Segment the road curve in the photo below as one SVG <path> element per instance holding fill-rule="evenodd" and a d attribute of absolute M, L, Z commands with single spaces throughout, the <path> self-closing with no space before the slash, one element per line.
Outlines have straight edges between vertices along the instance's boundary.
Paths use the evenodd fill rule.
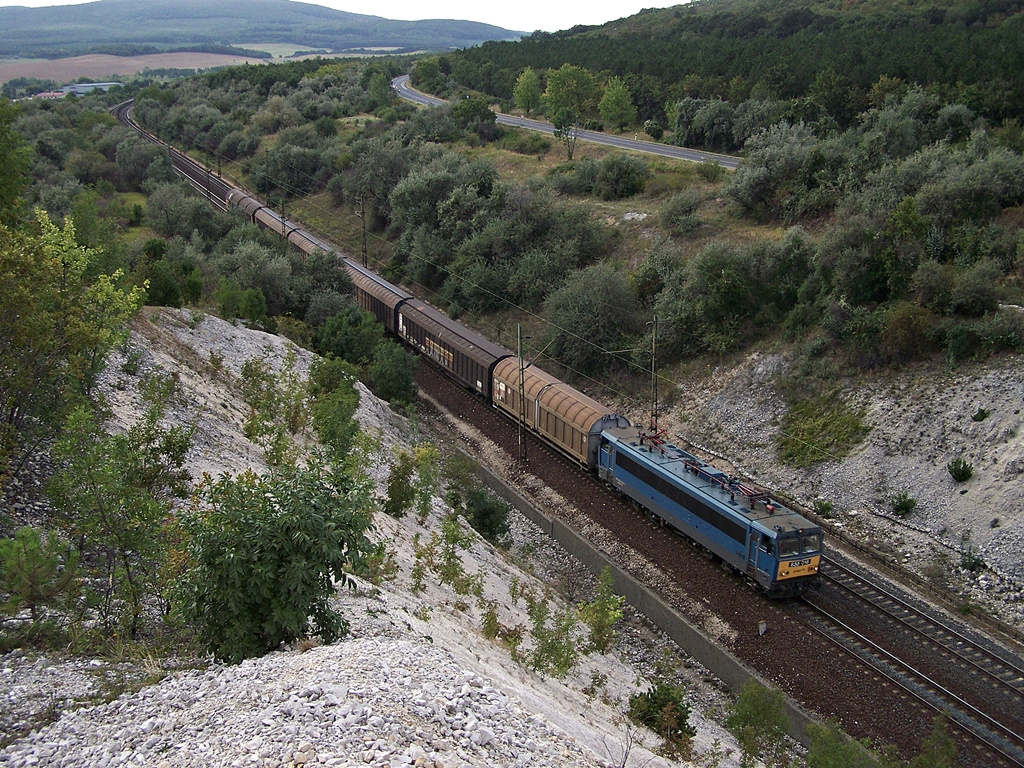
<path fill-rule="evenodd" d="M 586 130 L 578 130 L 578 139 L 614 147 L 666 157 L 696 162 L 713 162 L 733 171 L 739 166 L 741 159 L 731 156 L 673 146 Z M 401 98 L 420 105 L 429 106 L 438 106 L 447 102 L 414 89 L 410 84 L 410 75 L 403 75 L 392 79 L 392 87 Z M 496 119 L 499 124 L 517 127 L 553 135 L 555 129 L 550 123 L 511 115 L 499 114 Z"/>

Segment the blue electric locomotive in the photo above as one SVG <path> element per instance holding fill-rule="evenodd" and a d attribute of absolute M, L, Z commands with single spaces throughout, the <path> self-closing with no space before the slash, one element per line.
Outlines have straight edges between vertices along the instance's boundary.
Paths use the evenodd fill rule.
<path fill-rule="evenodd" d="M 597 469 L 599 477 L 638 502 L 666 524 L 688 536 L 743 574 L 772 597 L 791 597 L 816 584 L 822 551 L 822 534 L 820 528 L 764 493 L 750 487 L 674 445 L 634 427 L 606 429 L 602 432 Z"/>

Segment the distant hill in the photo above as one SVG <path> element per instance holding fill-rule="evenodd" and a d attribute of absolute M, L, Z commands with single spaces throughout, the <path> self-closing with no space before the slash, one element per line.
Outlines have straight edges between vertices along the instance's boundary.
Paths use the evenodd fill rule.
<path fill-rule="evenodd" d="M 358 51 L 383 48 L 403 52 L 452 49 L 474 46 L 490 40 L 516 40 L 522 33 L 476 22 L 452 20 L 394 21 L 374 16 L 349 13 L 289 0 L 100 0 L 79 5 L 40 8 L 0 7 L 0 55 L 51 58 L 92 53 L 139 54 L 172 50 L 195 49 L 221 52 L 229 48 L 253 49 L 256 43 L 292 44 L 329 52 Z"/>

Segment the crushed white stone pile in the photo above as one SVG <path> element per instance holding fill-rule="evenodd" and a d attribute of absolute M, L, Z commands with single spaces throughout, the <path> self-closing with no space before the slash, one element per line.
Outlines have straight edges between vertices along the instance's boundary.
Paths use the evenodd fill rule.
<path fill-rule="evenodd" d="M 461 669 L 449 653 L 421 638 L 367 637 L 312 649 L 305 653 L 278 653 L 238 665 L 180 674 L 106 705 L 66 713 L 58 722 L 9 747 L 0 757 L 0 765 L 99 768 L 118 765 L 179 766 L 435 766 L 578 766 L 602 764 L 543 717 L 529 714 L 516 702 L 475 674 Z"/>

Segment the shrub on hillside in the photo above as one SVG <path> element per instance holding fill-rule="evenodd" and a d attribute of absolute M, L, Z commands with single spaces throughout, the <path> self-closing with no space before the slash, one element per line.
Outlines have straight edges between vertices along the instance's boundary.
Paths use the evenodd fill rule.
<path fill-rule="evenodd" d="M 605 158 L 600 164 L 594 183 L 594 192 L 605 200 L 613 200 L 626 198 L 642 192 L 649 177 L 649 171 L 646 161 L 631 155 L 619 153 Z"/>
<path fill-rule="evenodd" d="M 336 584 L 349 584 L 348 570 L 374 548 L 366 535 L 371 523 L 360 483 L 342 482 L 327 465 L 314 460 L 306 468 L 288 467 L 264 477 L 249 473 L 205 479 L 199 490 L 199 505 L 180 516 L 188 565 L 177 583 L 178 604 L 186 617 L 193 621 L 210 651 L 216 658 L 236 662 L 277 649 L 281 644 L 309 635 L 318 635 L 328 643 L 347 632 L 347 621 L 329 605 Z"/>

